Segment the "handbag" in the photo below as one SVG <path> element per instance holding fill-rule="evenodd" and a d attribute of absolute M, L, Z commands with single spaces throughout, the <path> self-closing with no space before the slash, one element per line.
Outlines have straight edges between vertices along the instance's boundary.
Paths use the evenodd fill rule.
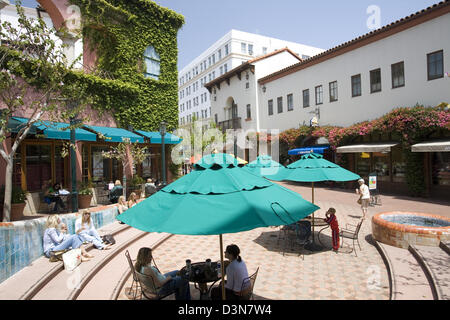
<path fill-rule="evenodd" d="M 109 244 L 114 245 L 116 242 L 114 238 L 111 234 L 106 234 L 108 235 L 101 236 L 102 241 L 106 244 Z"/>
<path fill-rule="evenodd" d="M 362 203 L 362 201 L 361 196 L 357 201 L 357 202 L 360 206 Z"/>
<path fill-rule="evenodd" d="M 65 250 L 53 251 L 50 254 L 49 262 L 53 262 L 63 261 L 62 255 L 68 251 L 68 249 L 63 249 Z"/>
<path fill-rule="evenodd" d="M 64 268 L 69 271 L 71 271 L 75 269 L 81 262 L 81 250 L 82 249 L 78 248 L 77 249 L 73 249 L 63 254 L 62 257 L 64 265 Z"/>

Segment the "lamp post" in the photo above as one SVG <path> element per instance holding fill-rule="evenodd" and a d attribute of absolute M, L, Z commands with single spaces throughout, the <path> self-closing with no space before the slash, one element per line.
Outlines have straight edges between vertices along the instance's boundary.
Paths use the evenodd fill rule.
<path fill-rule="evenodd" d="M 162 162 L 162 179 L 163 179 L 162 183 L 162 187 L 164 187 L 166 184 L 166 177 L 165 158 L 165 142 L 166 126 L 166 122 L 162 121 L 160 127 L 160 132 L 162 140 L 162 148 L 161 152 Z"/>
<path fill-rule="evenodd" d="M 70 139 L 71 143 L 70 152 L 71 172 L 72 192 L 71 198 L 72 212 L 78 212 L 78 194 L 77 189 L 76 168 L 76 156 L 75 147 L 76 143 L 75 128 L 74 128 L 81 120 L 77 120 L 75 116 L 71 115 L 70 118 Z M 70 110 L 74 110 L 77 106 L 78 102 L 75 100 L 70 100 L 68 103 Z"/>

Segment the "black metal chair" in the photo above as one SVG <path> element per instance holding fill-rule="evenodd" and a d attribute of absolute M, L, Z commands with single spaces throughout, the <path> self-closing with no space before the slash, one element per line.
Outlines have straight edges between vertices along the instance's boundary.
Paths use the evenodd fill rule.
<path fill-rule="evenodd" d="M 346 224 L 346 228 L 343 228 L 340 232 L 340 234 L 339 234 L 342 239 L 341 247 L 343 247 L 343 239 L 345 238 L 352 239 L 353 243 L 353 251 L 355 252 L 355 256 L 357 256 L 355 246 L 355 239 L 358 244 L 360 251 L 362 250 L 359 243 L 358 236 L 364 219 L 361 219 L 359 223 L 356 225 L 350 224 Z M 355 229 L 351 229 L 347 226 L 351 226 L 356 228 Z"/>
<path fill-rule="evenodd" d="M 240 293 L 240 300 L 252 300 L 253 298 L 253 290 L 259 269 L 259 267 L 258 267 L 255 273 L 248 277 L 243 280 Z"/>
<path fill-rule="evenodd" d="M 133 281 L 129 291 L 128 294 L 132 294 L 131 293 L 133 289 L 133 285 L 135 285 L 134 293 L 133 295 L 133 299 L 136 299 L 138 291 L 139 281 L 131 258 L 128 250 L 126 250 L 125 253 L 125 255 L 127 259 L 132 273 L 133 279 Z"/>
<path fill-rule="evenodd" d="M 159 294 L 157 286 L 155 284 L 153 277 L 149 275 L 143 274 L 139 272 L 135 271 L 138 281 L 140 285 L 141 291 L 142 296 L 149 300 L 160 300 L 171 295 L 175 293 L 176 292 L 171 292 L 164 295 Z"/>

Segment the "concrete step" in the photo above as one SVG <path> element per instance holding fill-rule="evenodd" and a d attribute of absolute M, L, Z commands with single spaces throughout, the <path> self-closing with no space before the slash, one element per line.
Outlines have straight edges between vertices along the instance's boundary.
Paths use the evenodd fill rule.
<path fill-rule="evenodd" d="M 433 300 L 433 294 L 426 276 L 422 268 L 413 255 L 408 250 L 380 243 L 380 245 L 386 253 L 391 265 L 393 277 L 393 285 L 392 300 Z"/>
<path fill-rule="evenodd" d="M 425 263 L 427 265 L 436 286 L 437 291 L 438 299 L 443 300 L 450 300 L 450 258 L 449 254 L 439 247 L 421 246 L 415 246 L 416 250 L 419 252 Z"/>

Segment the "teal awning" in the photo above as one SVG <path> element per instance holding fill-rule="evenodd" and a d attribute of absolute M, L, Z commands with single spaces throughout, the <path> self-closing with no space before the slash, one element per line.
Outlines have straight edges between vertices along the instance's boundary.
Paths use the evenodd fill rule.
<path fill-rule="evenodd" d="M 37 134 L 40 130 L 45 138 L 52 139 L 70 140 L 70 131 L 67 127 L 71 126 L 67 123 L 55 122 L 43 120 L 39 120 L 34 124 L 30 130 L 30 134 Z M 96 134 L 90 132 L 81 128 L 75 128 L 75 139 L 81 141 L 96 141 Z M 16 117 L 11 117 L 9 124 L 12 132 L 18 132 L 29 120 L 28 118 Z"/>
<path fill-rule="evenodd" d="M 85 125 L 85 127 L 98 133 L 106 137 L 105 141 L 110 142 L 124 142 L 124 139 L 130 139 L 130 142 L 135 143 L 133 142 L 144 143 L 144 138 L 134 133 L 127 130 L 121 128 L 109 127 L 95 126 Z"/>
<path fill-rule="evenodd" d="M 162 138 L 160 133 L 158 132 L 150 132 L 139 130 L 134 130 L 138 133 L 150 139 L 150 143 L 159 144 L 163 143 L 162 142 Z M 165 144 L 176 144 L 181 143 L 182 139 L 170 133 L 166 133 L 165 136 Z"/>

